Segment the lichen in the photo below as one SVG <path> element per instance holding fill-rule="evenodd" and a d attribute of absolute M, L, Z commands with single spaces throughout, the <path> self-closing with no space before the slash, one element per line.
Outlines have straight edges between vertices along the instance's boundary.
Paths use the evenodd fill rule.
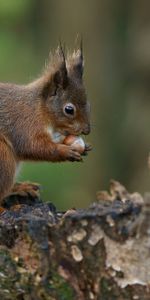
<path fill-rule="evenodd" d="M 73 259 L 77 262 L 79 262 L 83 260 L 83 255 L 81 251 L 78 246 L 74 245 L 72 245 L 71 248 L 71 252 Z"/>
<path fill-rule="evenodd" d="M 150 276 L 150 271 L 149 264 L 150 266 L 149 246 L 150 241 L 149 237 L 137 238 L 131 238 L 127 240 L 124 244 L 117 243 L 111 239 L 105 236 L 104 241 L 105 241 L 106 253 L 107 254 L 106 261 L 106 267 L 111 268 L 119 273 L 120 271 L 124 274 L 123 278 L 119 278 L 115 275 L 115 279 L 118 285 L 123 288 L 129 285 L 134 285 L 136 284 L 145 285 L 149 284 Z"/>
<path fill-rule="evenodd" d="M 82 228 L 78 229 L 80 230 L 74 230 L 71 235 L 70 234 L 67 238 L 68 242 L 72 242 L 77 243 L 75 242 L 81 241 L 85 238 L 87 234 L 85 230 Z"/>

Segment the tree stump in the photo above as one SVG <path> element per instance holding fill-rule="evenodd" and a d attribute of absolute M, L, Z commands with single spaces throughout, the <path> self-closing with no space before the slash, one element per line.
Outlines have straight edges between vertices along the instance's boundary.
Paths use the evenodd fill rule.
<path fill-rule="evenodd" d="M 117 182 L 111 180 L 110 187 L 110 193 L 104 192 L 97 193 L 97 200 L 86 209 L 70 210 L 64 213 L 57 211 L 53 204 L 49 203 L 43 203 L 40 197 L 38 189 L 18 195 L 15 192 L 5 200 L 0 212 L 0 299 L 5 300 L 91 300 L 119 300 L 129 299 L 150 300 L 150 196 L 147 194 L 144 199 L 139 193 L 129 194 L 125 188 Z"/>

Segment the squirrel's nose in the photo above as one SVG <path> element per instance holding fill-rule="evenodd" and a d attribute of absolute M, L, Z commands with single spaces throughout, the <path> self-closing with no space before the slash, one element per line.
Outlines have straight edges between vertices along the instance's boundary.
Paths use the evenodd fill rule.
<path fill-rule="evenodd" d="M 87 135 L 90 133 L 90 124 L 88 124 L 83 128 L 82 133 L 82 134 Z"/>

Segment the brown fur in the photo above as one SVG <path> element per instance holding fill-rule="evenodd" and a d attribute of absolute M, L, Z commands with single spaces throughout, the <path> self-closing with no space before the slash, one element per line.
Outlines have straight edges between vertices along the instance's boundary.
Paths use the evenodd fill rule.
<path fill-rule="evenodd" d="M 50 125 L 57 131 L 65 135 L 70 134 L 80 135 L 81 133 L 88 134 L 90 130 L 89 117 L 89 105 L 87 102 L 85 91 L 82 80 L 83 64 L 82 54 L 79 50 L 66 60 L 61 48 L 56 53 L 51 64 L 46 69 L 40 78 L 33 82 L 27 85 L 20 85 L 0 83 L 0 201 L 9 193 L 14 181 L 15 172 L 19 162 L 24 160 L 43 161 L 50 161 L 54 162 L 61 161 L 72 160 L 80 161 L 81 157 L 79 153 L 70 146 L 53 143 L 47 129 Z M 63 107 L 67 103 L 73 103 L 76 108 L 76 115 L 70 118 L 63 113 Z"/>

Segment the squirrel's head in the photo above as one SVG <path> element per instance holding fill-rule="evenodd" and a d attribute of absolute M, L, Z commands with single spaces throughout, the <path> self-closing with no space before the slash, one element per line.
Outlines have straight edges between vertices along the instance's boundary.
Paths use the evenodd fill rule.
<path fill-rule="evenodd" d="M 85 134 L 89 134 L 90 130 L 90 105 L 88 101 L 83 83 L 83 60 L 82 47 L 72 54 L 65 57 L 62 47 L 60 46 L 52 58 L 52 63 L 48 66 L 46 71 L 43 77 L 42 92 L 41 93 L 44 104 L 48 113 L 50 122 L 54 129 L 62 134 L 66 135 L 71 134 L 76 135 Z"/>

